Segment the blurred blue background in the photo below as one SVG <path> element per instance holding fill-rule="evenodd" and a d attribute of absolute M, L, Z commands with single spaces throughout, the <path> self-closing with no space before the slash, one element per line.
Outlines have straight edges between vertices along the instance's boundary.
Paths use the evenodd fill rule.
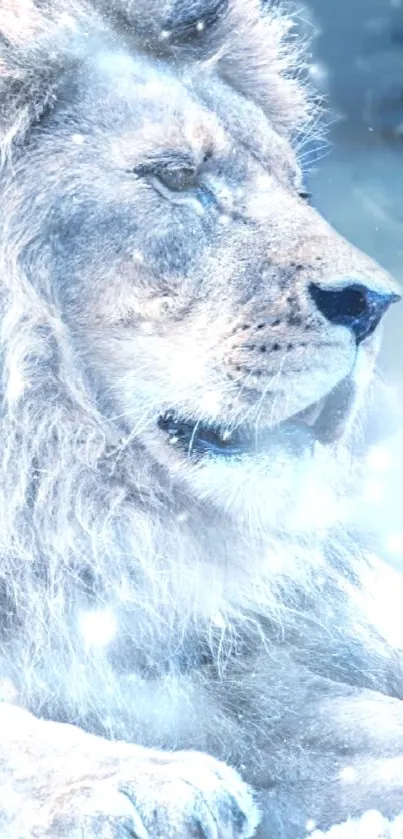
<path fill-rule="evenodd" d="M 303 0 L 301 26 L 314 35 L 310 65 L 311 80 L 326 97 L 332 114 L 328 145 L 323 155 L 308 172 L 307 185 L 313 195 L 313 203 L 341 233 L 376 259 L 391 272 L 403 287 L 403 0 Z M 365 465 L 358 507 L 352 497 L 346 498 L 347 519 L 350 514 L 363 533 L 375 536 L 374 551 L 403 573 L 403 302 L 391 308 L 385 319 L 384 340 L 379 363 L 382 385 L 370 408 L 365 440 L 371 444 Z M 399 626 L 400 641 L 403 648 L 403 628 Z M 390 593 L 383 614 L 388 615 Z"/>
<path fill-rule="evenodd" d="M 326 155 L 308 177 L 315 204 L 338 230 L 384 265 L 403 285 L 403 0 L 308 0 L 306 17 L 315 30 L 311 71 L 312 79 L 327 96 L 335 118 L 330 131 L 331 144 Z M 393 308 L 387 319 L 381 365 L 390 380 L 402 388 L 402 409 L 403 405 L 403 304 Z"/>

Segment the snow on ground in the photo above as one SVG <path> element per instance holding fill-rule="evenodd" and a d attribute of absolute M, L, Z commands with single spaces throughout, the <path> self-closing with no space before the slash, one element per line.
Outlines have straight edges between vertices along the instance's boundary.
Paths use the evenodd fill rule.
<path fill-rule="evenodd" d="M 307 839 L 402 839 L 403 835 L 403 815 L 402 815 L 391 821 L 384 818 L 379 812 L 375 811 L 368 811 L 359 819 L 353 819 L 338 825 L 333 826 L 329 831 L 324 832 L 317 830 L 310 831 L 307 835 Z"/>

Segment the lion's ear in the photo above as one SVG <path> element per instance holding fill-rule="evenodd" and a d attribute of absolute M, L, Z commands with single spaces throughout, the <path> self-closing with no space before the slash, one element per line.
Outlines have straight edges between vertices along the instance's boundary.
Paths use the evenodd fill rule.
<path fill-rule="evenodd" d="M 40 27 L 40 23 L 41 15 L 32 0 L 1 0 L 0 5 L 0 32 L 2 40 L 6 42 L 10 45 L 20 45 L 35 36 Z"/>
<path fill-rule="evenodd" d="M 40 58 L 39 44 L 44 30 L 43 16 L 31 0 L 0 0 L 0 140 L 3 154 L 12 141 L 22 134 L 31 121 L 40 114 L 47 97 L 46 87 L 46 78 L 50 74 L 45 69 L 45 61 Z"/>
<path fill-rule="evenodd" d="M 71 15 L 63 12 L 63 3 L 56 0 L 0 0 L 0 149 L 3 159 L 13 142 L 17 142 L 34 122 L 38 121 L 45 111 L 55 100 L 63 69 L 76 59 L 79 52 L 79 31 L 85 39 L 85 28 L 81 27 L 77 3 L 77 14 Z"/>
<path fill-rule="evenodd" d="M 190 3 L 185 0 L 173 0 L 165 6 L 164 13 L 157 11 L 158 3 L 147 3 L 152 12 L 154 20 L 150 18 L 150 22 L 160 41 L 178 45 L 192 43 L 196 46 L 218 26 L 228 11 L 229 0 L 194 0 Z M 150 7 L 155 6 L 155 10 Z"/>
<path fill-rule="evenodd" d="M 229 7 L 240 0 L 164 0 L 112 0 L 92 0 L 93 6 L 101 11 L 104 16 L 116 22 L 123 22 L 124 26 L 140 39 L 143 47 L 157 53 L 169 54 L 172 48 L 195 48 L 200 51 L 225 17 Z"/>

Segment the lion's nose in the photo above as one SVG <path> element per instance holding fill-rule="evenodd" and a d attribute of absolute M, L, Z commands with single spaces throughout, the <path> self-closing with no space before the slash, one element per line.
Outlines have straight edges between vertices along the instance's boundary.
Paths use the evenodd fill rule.
<path fill-rule="evenodd" d="M 376 328 L 387 309 L 391 304 L 400 300 L 400 295 L 395 292 L 389 291 L 378 292 L 358 283 L 345 284 L 339 288 L 327 288 L 312 282 L 309 287 L 309 293 L 322 315 L 331 323 L 335 325 L 342 325 L 350 328 L 355 337 L 357 345 L 370 335 Z"/>

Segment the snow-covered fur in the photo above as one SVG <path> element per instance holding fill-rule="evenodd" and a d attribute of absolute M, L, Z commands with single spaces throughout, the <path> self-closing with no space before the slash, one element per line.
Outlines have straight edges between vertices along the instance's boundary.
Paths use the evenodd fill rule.
<path fill-rule="evenodd" d="M 403 757 L 402 675 L 400 658 L 373 619 L 373 594 L 383 569 L 358 544 L 342 500 L 354 504 L 354 455 L 379 340 L 377 333 L 357 347 L 348 328 L 326 321 L 309 291 L 311 282 L 332 288 L 352 277 L 376 292 L 389 293 L 393 285 L 381 268 L 342 240 L 306 201 L 298 157 L 316 132 L 317 107 L 304 86 L 304 63 L 287 15 L 273 5 L 263 13 L 257 0 L 99 2 L 0 0 L 1 231 L 0 236 L 1 318 L 0 588 L 2 609 L 1 686 L 4 695 L 45 718 L 73 723 L 94 732 L 153 747 L 202 749 L 232 763 L 255 788 L 264 814 L 262 835 L 298 839 L 310 819 L 320 830 L 373 806 L 392 817 L 403 807 L 403 774 L 391 770 Z M 254 434 L 255 446 L 241 458 L 189 455 L 161 421 L 170 417 L 230 434 L 241 427 Z M 332 424 L 344 426 L 314 450 L 276 437 L 266 446 L 266 433 L 333 392 Z M 346 766 L 359 779 L 350 784 Z"/>

